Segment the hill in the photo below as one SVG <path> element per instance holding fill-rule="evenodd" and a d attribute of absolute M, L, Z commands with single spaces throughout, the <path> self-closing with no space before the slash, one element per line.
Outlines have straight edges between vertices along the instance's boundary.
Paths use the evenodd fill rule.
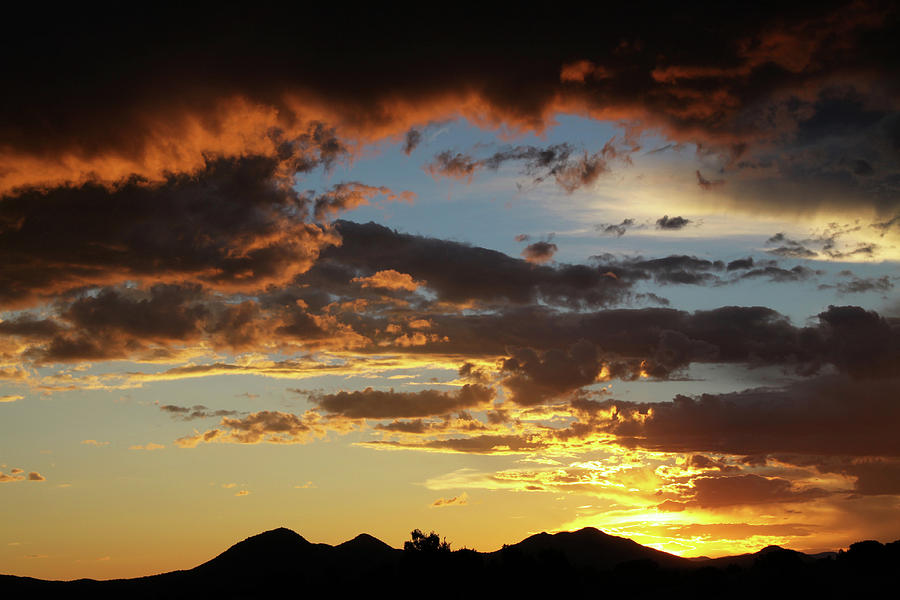
<path fill-rule="evenodd" d="M 540 595 L 602 591 L 607 594 L 624 594 L 631 598 L 713 597 L 750 598 L 777 588 L 783 594 L 883 593 L 891 588 L 900 564 L 900 541 L 889 544 L 867 541 L 854 544 L 845 552 L 811 555 L 772 546 L 751 554 L 720 558 L 686 559 L 643 546 L 630 539 L 609 535 L 593 528 L 553 534 L 540 533 L 491 553 L 480 553 L 473 550 L 398 550 L 365 533 L 336 546 L 311 543 L 290 529 L 280 528 L 246 538 L 207 562 L 191 569 L 126 580 L 46 581 L 0 574 L 0 598 L 118 598 L 141 599 L 255 598 L 320 595 L 343 597 L 376 594 L 421 594 L 430 598 L 533 597 Z"/>

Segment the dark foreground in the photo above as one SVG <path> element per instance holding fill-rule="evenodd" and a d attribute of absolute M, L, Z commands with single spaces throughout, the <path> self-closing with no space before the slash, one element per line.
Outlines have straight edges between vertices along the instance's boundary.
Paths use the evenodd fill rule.
<path fill-rule="evenodd" d="M 717 559 L 686 559 L 645 547 L 627 539 L 610 536 L 590 527 L 574 533 L 538 534 L 490 554 L 466 549 L 451 551 L 435 537 L 423 536 L 400 551 L 364 534 L 337 546 L 310 543 L 291 530 L 281 528 L 246 539 L 207 563 L 192 569 L 128 580 L 59 582 L 0 575 L 0 598 L 113 598 L 142 599 L 362 597 L 377 595 L 420 598 L 477 598 L 554 597 L 568 593 L 588 598 L 798 598 L 853 597 L 863 593 L 895 598 L 900 585 L 900 540 L 886 545 L 871 541 L 855 543 L 845 552 L 809 555 L 776 547 L 767 548 L 757 553 Z"/>

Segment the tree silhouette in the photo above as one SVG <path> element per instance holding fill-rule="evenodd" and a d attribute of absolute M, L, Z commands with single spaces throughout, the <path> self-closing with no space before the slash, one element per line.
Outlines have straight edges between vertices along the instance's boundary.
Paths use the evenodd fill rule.
<path fill-rule="evenodd" d="M 418 552 L 430 554 L 442 552 L 450 552 L 450 545 L 444 537 L 443 542 L 438 534 L 433 531 L 426 535 L 419 529 L 414 529 L 411 533 L 411 540 L 404 543 L 404 551 L 411 552 Z"/>

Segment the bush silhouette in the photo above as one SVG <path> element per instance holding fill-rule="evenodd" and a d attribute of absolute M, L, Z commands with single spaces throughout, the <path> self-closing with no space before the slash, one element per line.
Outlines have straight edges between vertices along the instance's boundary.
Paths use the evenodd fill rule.
<path fill-rule="evenodd" d="M 442 552 L 450 552 L 450 545 L 446 540 L 446 538 L 442 541 L 437 533 L 433 531 L 426 535 L 419 529 L 414 529 L 411 533 L 411 540 L 404 543 L 404 551 L 409 552 L 419 552 L 428 554 L 432 554 Z"/>

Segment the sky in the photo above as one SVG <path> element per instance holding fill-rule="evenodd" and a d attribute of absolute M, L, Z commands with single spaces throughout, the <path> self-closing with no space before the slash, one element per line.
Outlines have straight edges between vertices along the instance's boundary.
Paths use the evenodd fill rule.
<path fill-rule="evenodd" d="M 898 10 L 892 2 L 827 2 L 806 6 L 757 2 L 726 7 L 715 3 L 665 12 L 641 3 L 574 14 L 384 15 L 266 6 L 128 17 L 102 10 L 12 15 L 19 32 L 1 42 L 5 91 L 0 106 L 0 573 L 55 579 L 132 577 L 195 566 L 247 536 L 284 525 L 314 542 L 337 544 L 365 531 L 398 548 L 414 528 L 437 531 L 456 547 L 490 551 L 538 532 L 592 527 L 682 556 L 723 556 L 778 545 L 806 551 L 831 550 L 864 539 L 900 539 L 900 297 L 900 115 Z"/>

